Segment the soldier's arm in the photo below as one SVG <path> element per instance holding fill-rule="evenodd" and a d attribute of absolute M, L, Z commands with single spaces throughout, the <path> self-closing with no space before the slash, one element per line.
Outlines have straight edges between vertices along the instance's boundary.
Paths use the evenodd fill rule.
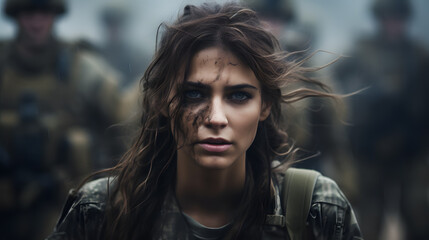
<path fill-rule="evenodd" d="M 108 125 L 117 123 L 123 120 L 127 114 L 124 110 L 126 105 L 125 94 L 121 91 L 119 83 L 121 79 L 121 75 L 117 72 L 98 56 L 88 51 L 82 51 L 77 54 L 74 70 L 74 75 L 77 80 L 76 87 L 85 101 L 94 107 L 102 116 Z"/>

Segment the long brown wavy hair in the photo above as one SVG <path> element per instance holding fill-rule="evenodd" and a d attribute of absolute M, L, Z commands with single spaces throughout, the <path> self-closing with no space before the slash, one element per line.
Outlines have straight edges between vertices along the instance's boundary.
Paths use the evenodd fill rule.
<path fill-rule="evenodd" d="M 257 239 L 261 237 L 266 214 L 270 211 L 272 163 L 273 159 L 287 159 L 283 156 L 289 156 L 293 149 L 288 143 L 288 135 L 279 127 L 282 103 L 289 103 L 311 96 L 333 96 L 327 92 L 306 88 L 301 88 L 286 93 L 280 90 L 295 82 L 303 82 L 313 84 L 319 89 L 325 86 L 314 80 L 304 77 L 301 63 L 288 61 L 291 55 L 281 51 L 278 42 L 260 21 L 256 13 L 251 10 L 234 3 L 228 3 L 223 5 L 213 4 L 204 4 L 199 7 L 190 5 L 185 7 L 182 15 L 171 25 L 163 24 L 160 30 L 162 36 L 152 62 L 141 80 L 143 92 L 141 127 L 138 135 L 132 146 L 116 166 L 105 171 L 115 177 L 115 188 L 110 192 L 106 212 L 105 237 L 113 239 L 151 239 L 156 237 L 159 226 L 156 224 L 167 192 L 175 185 L 176 171 L 176 150 L 178 146 L 173 136 L 186 135 L 182 122 L 184 109 L 183 84 L 186 80 L 192 57 L 199 51 L 212 46 L 222 46 L 239 58 L 252 69 L 256 77 L 260 82 L 263 102 L 271 105 L 270 117 L 259 124 L 255 140 L 247 151 L 245 188 L 235 221 L 227 236 L 231 239 Z M 192 121 L 198 122 L 201 116 L 197 116 Z"/>

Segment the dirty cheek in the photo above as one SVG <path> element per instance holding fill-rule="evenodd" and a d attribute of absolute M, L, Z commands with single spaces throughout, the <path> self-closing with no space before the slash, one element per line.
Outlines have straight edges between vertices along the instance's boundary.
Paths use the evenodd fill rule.
<path fill-rule="evenodd" d="M 205 104 L 202 106 L 192 106 L 192 105 L 187 107 L 185 117 L 185 123 L 184 121 L 185 128 L 190 130 L 189 127 L 190 125 L 195 131 L 202 124 L 210 109 L 209 105 Z M 192 123 L 191 125 L 189 124 Z"/>

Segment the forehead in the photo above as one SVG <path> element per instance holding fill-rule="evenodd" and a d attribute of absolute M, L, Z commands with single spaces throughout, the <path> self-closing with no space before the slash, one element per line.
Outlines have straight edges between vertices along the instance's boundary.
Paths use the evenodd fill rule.
<path fill-rule="evenodd" d="M 252 70 L 231 52 L 220 47 L 209 47 L 211 48 L 204 49 L 196 53 L 192 59 L 190 65 L 188 81 L 199 82 L 206 84 L 215 84 L 215 83 L 231 85 L 240 84 L 251 84 L 256 86 L 254 87 L 259 87 L 259 82 L 256 78 Z"/>

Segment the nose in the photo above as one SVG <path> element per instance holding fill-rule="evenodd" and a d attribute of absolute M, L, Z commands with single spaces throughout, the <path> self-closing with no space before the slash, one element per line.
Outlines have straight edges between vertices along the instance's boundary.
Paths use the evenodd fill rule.
<path fill-rule="evenodd" d="M 214 98 L 211 102 L 210 109 L 209 107 L 208 115 L 205 120 L 205 125 L 211 128 L 218 129 L 220 129 L 226 127 L 228 123 L 228 120 L 226 114 L 225 107 L 222 102 L 222 100 L 218 98 Z"/>

